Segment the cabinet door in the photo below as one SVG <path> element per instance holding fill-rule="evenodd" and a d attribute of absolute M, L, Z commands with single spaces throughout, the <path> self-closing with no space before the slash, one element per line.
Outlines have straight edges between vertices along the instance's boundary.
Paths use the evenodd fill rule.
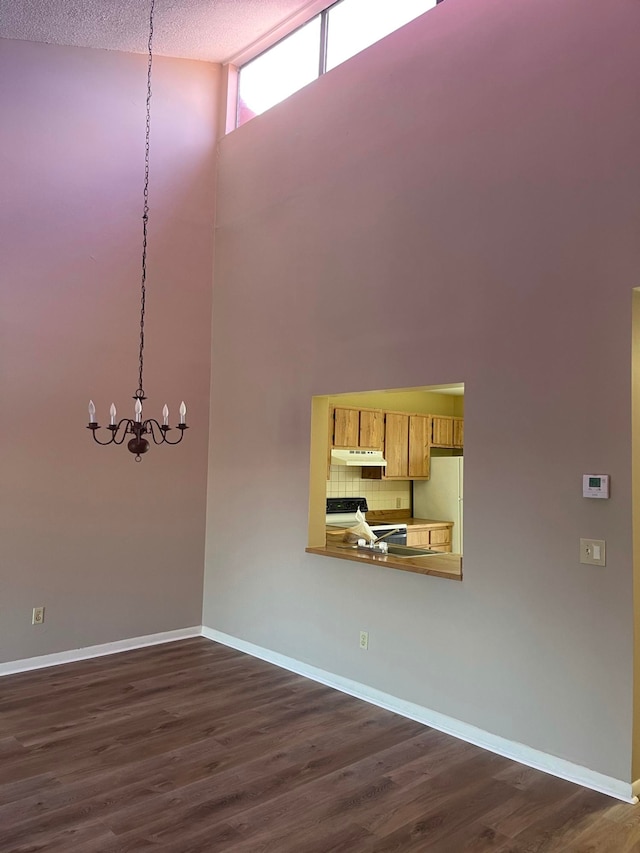
<path fill-rule="evenodd" d="M 359 443 L 359 447 L 365 449 L 369 449 L 382 450 L 384 442 L 384 413 L 380 410 L 360 410 Z"/>
<path fill-rule="evenodd" d="M 432 421 L 432 445 L 440 447 L 453 447 L 453 418 L 449 417 L 433 416 Z"/>
<path fill-rule="evenodd" d="M 407 531 L 407 545 L 413 547 L 429 547 L 430 541 L 430 532 L 428 528 L 409 528 Z"/>
<path fill-rule="evenodd" d="M 444 527 L 442 528 L 435 528 L 430 531 L 430 545 L 439 546 L 450 545 L 451 541 L 451 527 Z"/>
<path fill-rule="evenodd" d="M 454 447 L 458 448 L 462 448 L 464 445 L 464 419 L 460 418 L 455 418 L 453 422 L 453 441 Z"/>
<path fill-rule="evenodd" d="M 430 475 L 430 417 L 425 415 L 411 415 L 409 422 L 409 478 L 414 479 L 428 479 Z"/>
<path fill-rule="evenodd" d="M 355 409 L 337 408 L 337 406 L 334 410 L 333 443 L 333 447 L 354 448 L 358 448 L 359 444 L 359 410 Z"/>
<path fill-rule="evenodd" d="M 385 413 L 385 457 L 387 464 L 384 474 L 385 478 L 409 479 L 409 415 L 400 413 Z"/>

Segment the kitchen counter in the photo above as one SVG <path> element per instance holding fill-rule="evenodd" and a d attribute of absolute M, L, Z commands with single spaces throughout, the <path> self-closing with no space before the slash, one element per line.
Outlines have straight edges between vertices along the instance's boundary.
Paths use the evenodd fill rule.
<path fill-rule="evenodd" d="M 377 511 L 369 511 L 366 515 L 369 525 L 374 526 L 384 524 L 402 523 L 407 525 L 407 527 L 421 527 L 440 526 L 444 524 L 454 524 L 449 520 L 442 520 L 408 517 L 405 510 L 379 510 Z"/>
<path fill-rule="evenodd" d="M 389 520 L 378 518 L 369 519 L 371 513 L 367 513 L 368 522 L 371 527 L 375 527 L 382 524 L 389 525 L 396 523 L 406 525 L 407 529 L 412 528 L 427 528 L 447 526 L 453 526 L 453 522 L 449 521 L 433 519 L 409 518 L 397 518 Z M 333 525 L 326 525 L 327 533 L 335 536 L 343 534 L 348 528 L 347 526 Z"/>
<path fill-rule="evenodd" d="M 435 519 L 406 517 L 402 517 L 398 511 L 380 511 L 376 513 L 367 513 L 367 518 L 370 525 L 374 527 L 381 524 L 388 525 L 399 524 L 406 525 L 407 533 L 407 543 L 408 547 L 426 548 L 444 553 L 450 554 L 452 550 L 452 538 L 453 522 Z M 346 527 L 326 526 L 326 544 L 336 545 L 342 544 Z"/>
<path fill-rule="evenodd" d="M 377 564 L 390 569 L 406 571 L 439 577 L 458 581 L 462 581 L 462 556 L 446 553 L 403 558 L 390 555 L 374 554 L 345 543 L 330 542 L 324 547 L 306 547 L 306 552 L 322 556 L 364 563 Z M 338 528 L 333 528 L 336 533 Z"/>
<path fill-rule="evenodd" d="M 404 511 L 406 517 L 402 517 L 402 510 L 383 510 L 367 513 L 367 519 L 371 525 L 400 523 L 407 525 L 407 546 L 427 548 L 444 553 L 452 553 L 452 547 L 454 522 L 449 520 L 409 517 L 407 511 Z"/>

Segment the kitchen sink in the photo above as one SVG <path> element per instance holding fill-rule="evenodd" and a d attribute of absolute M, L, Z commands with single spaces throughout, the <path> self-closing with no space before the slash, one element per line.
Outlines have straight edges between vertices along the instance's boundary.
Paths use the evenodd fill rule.
<path fill-rule="evenodd" d="M 413 547 L 396 544 L 388 544 L 388 555 L 398 557 L 408 558 L 421 556 L 434 555 L 438 555 L 442 553 L 438 551 Z"/>

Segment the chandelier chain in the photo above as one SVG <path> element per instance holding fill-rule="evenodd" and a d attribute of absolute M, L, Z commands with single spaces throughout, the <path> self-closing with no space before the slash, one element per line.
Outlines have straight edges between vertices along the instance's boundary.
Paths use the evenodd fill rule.
<path fill-rule="evenodd" d="M 146 117 L 144 184 L 143 195 L 143 236 L 140 293 L 140 311 L 139 366 L 138 387 L 134 395 L 135 402 L 135 418 L 121 417 L 118 421 L 115 404 L 111 403 L 110 414 L 110 423 L 106 428 L 108 437 L 104 441 L 98 434 L 101 428 L 96 419 L 96 409 L 93 401 L 88 402 L 89 421 L 87 428 L 91 431 L 94 441 L 101 446 L 114 445 L 122 445 L 130 435 L 126 445 L 138 463 L 148 451 L 152 442 L 157 445 L 165 444 L 173 446 L 182 442 L 187 425 L 185 421 L 186 407 L 184 400 L 179 408 L 180 421 L 175 428 L 178 432 L 178 438 L 169 437 L 169 432 L 173 429 L 168 425 L 169 411 L 165 403 L 162 414 L 162 423 L 151 417 L 143 417 L 142 401 L 146 399 L 143 388 L 147 262 L 149 205 L 150 141 L 154 20 L 155 0 L 149 0 L 150 6 L 149 17 Z"/>
<path fill-rule="evenodd" d="M 135 397 L 144 398 L 143 383 L 144 349 L 145 338 L 144 333 L 146 301 L 146 278 L 147 270 L 146 265 L 148 232 L 149 196 L 149 163 L 150 141 L 150 112 L 152 92 L 151 84 L 152 76 L 153 50 L 153 19 L 155 0 L 151 0 L 149 24 L 147 85 L 146 114 L 145 161 L 143 199 L 143 236 L 140 317 L 139 375 L 139 382 Z"/>

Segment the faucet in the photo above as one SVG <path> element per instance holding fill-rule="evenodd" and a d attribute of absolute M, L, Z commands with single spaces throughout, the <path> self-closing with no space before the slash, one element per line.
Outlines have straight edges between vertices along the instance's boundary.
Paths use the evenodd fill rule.
<path fill-rule="evenodd" d="M 374 553 L 382 554 L 386 555 L 388 552 L 388 545 L 386 542 L 377 540 L 373 542 L 367 543 L 366 540 L 362 538 L 358 540 L 357 547 L 358 549 L 370 551 Z"/>

